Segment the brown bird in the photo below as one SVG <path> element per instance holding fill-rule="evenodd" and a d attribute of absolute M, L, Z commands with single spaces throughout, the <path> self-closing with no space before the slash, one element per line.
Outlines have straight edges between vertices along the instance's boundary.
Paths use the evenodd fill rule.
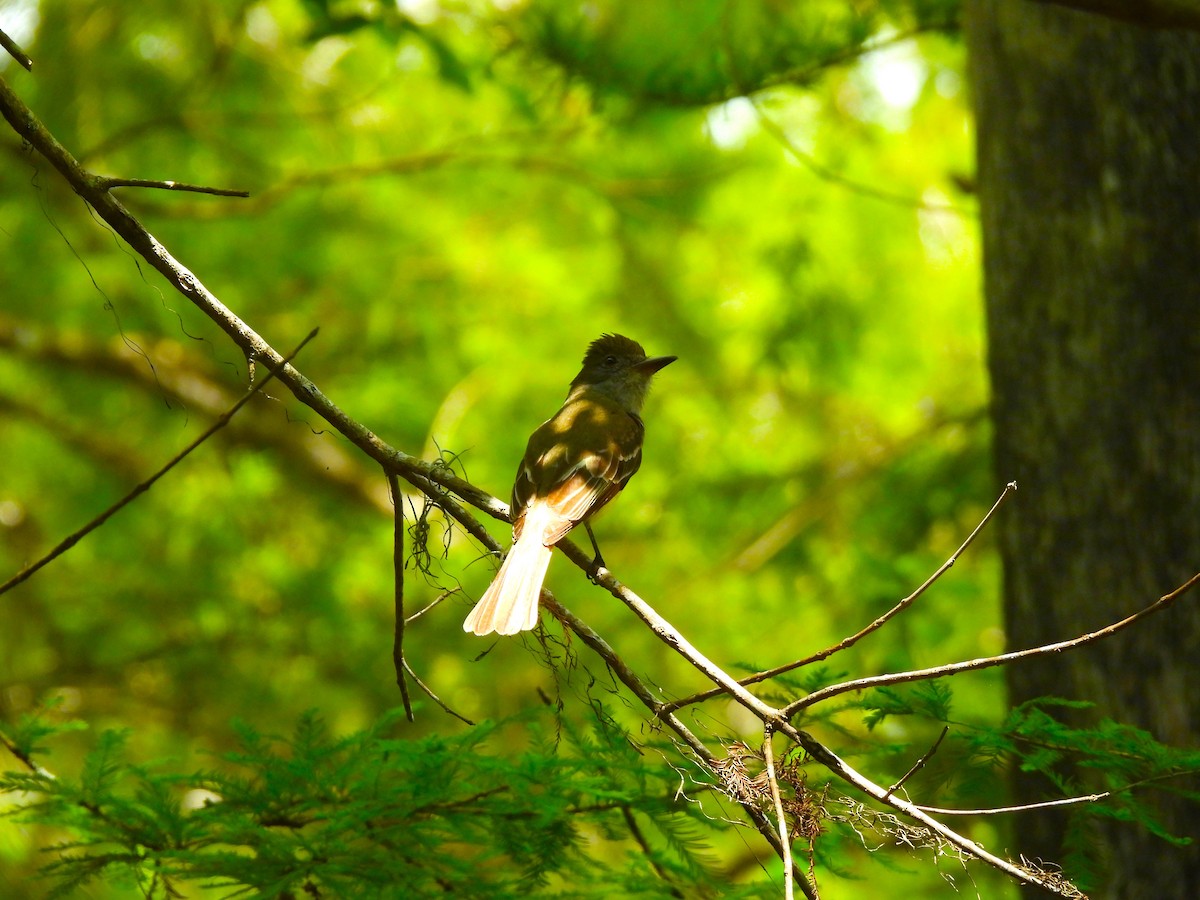
<path fill-rule="evenodd" d="M 481 636 L 493 632 L 506 636 L 535 627 L 541 588 L 555 544 L 613 499 L 640 467 L 644 428 L 640 414 L 652 375 L 678 358 L 674 356 L 647 357 L 640 343 L 621 335 L 605 334 L 590 345 L 562 408 L 531 435 L 516 477 L 512 493 L 513 533 L 514 543 L 495 579 L 464 622 L 463 629 Z M 604 564 L 597 547 L 595 569 Z"/>

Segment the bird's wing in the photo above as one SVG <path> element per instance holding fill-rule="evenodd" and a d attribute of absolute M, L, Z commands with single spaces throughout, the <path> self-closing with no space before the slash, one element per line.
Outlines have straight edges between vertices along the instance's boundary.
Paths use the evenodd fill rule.
<path fill-rule="evenodd" d="M 562 421 L 571 407 L 566 407 L 535 433 L 514 484 L 514 509 L 525 510 L 536 500 L 544 500 L 557 514 L 557 521 L 546 527 L 542 539 L 546 547 L 558 542 L 580 521 L 595 513 L 617 495 L 640 466 L 643 425 L 639 418 L 619 409 L 607 410 L 604 421 L 599 423 L 579 422 L 582 427 L 572 428 L 573 418 Z M 519 519 L 515 532 L 519 536 L 522 523 Z M 595 415 L 594 408 L 584 412 Z"/>

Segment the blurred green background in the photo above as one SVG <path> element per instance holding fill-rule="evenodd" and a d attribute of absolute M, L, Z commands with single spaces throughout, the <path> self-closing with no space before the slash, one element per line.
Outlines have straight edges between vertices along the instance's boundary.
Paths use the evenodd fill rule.
<path fill-rule="evenodd" d="M 645 465 L 596 530 L 611 569 L 717 662 L 736 672 L 783 663 L 836 642 L 904 597 L 954 551 L 999 493 L 989 473 L 977 224 L 971 189 L 972 133 L 953 3 L 403 3 L 2 1 L 0 23 L 36 60 L 32 75 L 1 59 L 2 75 L 83 164 L 95 172 L 250 189 L 251 200 L 125 189 L 120 199 L 223 301 L 285 355 L 316 325 L 321 334 L 295 361 L 339 406 L 396 447 L 432 459 L 442 452 L 472 481 L 506 499 L 527 434 L 558 406 L 588 341 L 619 331 L 680 361 L 660 375 L 648 405 Z M 391 663 L 392 519 L 383 476 L 311 412 L 275 387 L 131 507 L 0 602 L 0 716 L 7 722 L 55 700 L 51 716 L 87 722 L 41 762 L 69 772 L 102 728 L 132 728 L 131 755 L 195 768 L 232 743 L 235 717 L 265 732 L 289 732 L 300 713 L 315 707 L 337 733 L 363 728 L 399 701 Z M 35 559 L 169 459 L 242 393 L 247 367 L 229 340 L 117 240 L 44 162 L 6 135 L 0 184 L 0 578 Z M 417 672 L 454 708 L 472 719 L 501 718 L 561 696 L 564 716 L 587 719 L 588 678 L 603 668 L 579 646 L 582 669 L 553 671 L 531 640 L 484 642 L 459 627 L 494 570 L 478 546 L 431 515 L 429 577 L 409 568 L 407 603 L 415 610 L 451 588 L 457 591 L 408 629 L 408 655 Z M 913 610 L 828 668 L 862 676 L 1000 651 L 996 562 L 987 535 Z M 668 697 L 705 686 L 621 605 L 557 558 L 547 584 Z M 843 847 L 835 897 L 956 896 L 929 858 Z M 904 771 L 938 729 L 895 717 L 869 734 L 853 711 L 821 732 L 883 784 Z M 0 822 L 0 883 L 6 896 L 42 896 L 44 885 L 29 881 L 54 833 Z M 993 722 L 1005 708 L 996 671 L 956 679 L 953 715 L 963 722 Z M 924 802 L 981 804 L 1001 795 L 997 781 L 950 778 L 945 768 L 921 783 Z M 756 740 L 753 721 L 719 701 L 685 715 L 705 738 Z M 742 830 L 712 836 L 715 864 L 751 881 L 769 876 L 736 863 L 760 837 Z M 424 701 L 404 738 L 467 728 Z M 968 871 L 986 897 L 1006 896 L 1003 884 L 975 865 Z M 523 746 L 520 729 L 495 735 L 494 753 Z M 635 731 L 645 712 L 633 705 L 620 712 Z M 996 847 L 995 825 L 966 827 Z"/>

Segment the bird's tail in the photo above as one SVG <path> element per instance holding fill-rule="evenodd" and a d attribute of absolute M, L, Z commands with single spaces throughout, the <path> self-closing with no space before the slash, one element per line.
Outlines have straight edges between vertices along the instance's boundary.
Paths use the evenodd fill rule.
<path fill-rule="evenodd" d="M 541 529 L 526 528 L 513 546 L 493 582 L 465 620 L 463 630 L 478 635 L 485 635 L 493 631 L 501 635 L 509 635 L 534 628 L 538 620 L 538 608 L 541 589 L 553 551 L 552 547 L 544 546 L 540 538 Z"/>

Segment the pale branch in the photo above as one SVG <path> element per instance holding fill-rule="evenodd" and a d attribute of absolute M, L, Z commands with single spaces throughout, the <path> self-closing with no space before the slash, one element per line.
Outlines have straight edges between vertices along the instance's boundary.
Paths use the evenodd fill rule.
<path fill-rule="evenodd" d="M 931 817 L 914 804 L 888 793 L 886 789 L 862 775 L 822 744 L 787 721 L 776 721 L 776 728 L 804 749 L 806 753 L 838 777 L 880 802 L 908 816 L 962 851 L 1024 883 L 1039 886 L 1068 897 L 1082 896 L 1070 885 L 1072 893 L 1061 888 L 1043 873 L 1030 868 L 1024 868 L 991 853 L 980 845 Z"/>
<path fill-rule="evenodd" d="M 1017 489 L 1016 482 L 1009 482 L 996 501 L 974 529 L 948 559 L 913 592 L 861 630 L 835 644 L 807 657 L 772 668 L 738 680 L 739 685 L 747 686 L 823 660 L 854 645 L 863 638 L 882 627 L 888 621 L 909 607 L 952 567 L 993 517 L 1009 495 Z M 723 693 L 721 688 L 717 687 L 666 703 L 665 708 L 672 710 L 706 700 Z"/>
<path fill-rule="evenodd" d="M 765 770 L 778 825 L 779 838 L 783 851 L 783 859 L 785 886 L 785 900 L 793 900 L 793 859 L 790 836 L 788 832 L 786 815 L 784 809 L 774 762 L 774 754 L 772 740 L 774 731 L 771 723 L 765 723 L 762 750 L 765 765 Z"/>
<path fill-rule="evenodd" d="M 1144 785 L 1169 779 L 1200 774 L 1198 770 L 1186 770 L 1161 774 L 1138 780 L 1104 792 L 1003 807 L 974 808 L 970 809 L 938 807 L 917 804 L 918 808 L 932 815 L 965 816 L 987 816 L 1020 813 L 1037 810 L 1099 802 L 1119 794 L 1128 792 Z"/>
<path fill-rule="evenodd" d="M 255 382 L 241 398 L 201 434 L 151 476 L 137 485 L 128 493 L 86 524 L 65 538 L 49 552 L 33 563 L 23 568 L 0 586 L 0 596 L 25 581 L 35 573 L 73 547 L 81 540 L 138 497 L 147 491 L 160 479 L 229 422 L 239 410 L 255 396 L 276 374 L 277 370 L 271 367 L 267 376 Z M 282 363 L 286 365 L 318 333 L 315 328 Z"/>
<path fill-rule="evenodd" d="M 406 624 L 414 621 L 444 602 L 448 598 L 462 589 L 457 587 L 442 592 L 425 606 L 421 609 L 406 617 Z"/>
<path fill-rule="evenodd" d="M 0 31 L 0 46 L 6 51 L 21 65 L 28 71 L 32 71 L 33 61 L 11 37 L 1 29 Z"/>
<path fill-rule="evenodd" d="M 125 178 L 106 176 L 95 176 L 95 186 L 102 190 L 109 190 L 117 188 L 128 187 L 209 194 L 219 196 L 247 198 L 251 195 L 247 190 L 219 188 L 169 180 L 160 180 Z"/>
<path fill-rule="evenodd" d="M 1148 606 L 1125 618 L 1098 630 L 1067 640 L 1003 654 L 918 670 L 861 678 L 828 686 L 796 700 L 784 707 L 782 713 L 789 719 L 798 712 L 819 702 L 844 693 L 869 688 L 931 679 L 1002 665 L 1036 656 L 1060 653 L 1110 636 L 1170 606 L 1200 581 L 1200 572 L 1184 583 Z"/>
<path fill-rule="evenodd" d="M 407 621 L 404 609 L 404 575 L 405 563 L 404 540 L 405 527 L 404 500 L 399 485 L 398 477 L 393 472 L 387 472 L 386 477 L 394 510 L 393 528 L 394 610 L 393 659 L 396 678 L 408 722 L 415 721 L 405 675 L 405 664 L 403 648 L 405 629 Z"/>

